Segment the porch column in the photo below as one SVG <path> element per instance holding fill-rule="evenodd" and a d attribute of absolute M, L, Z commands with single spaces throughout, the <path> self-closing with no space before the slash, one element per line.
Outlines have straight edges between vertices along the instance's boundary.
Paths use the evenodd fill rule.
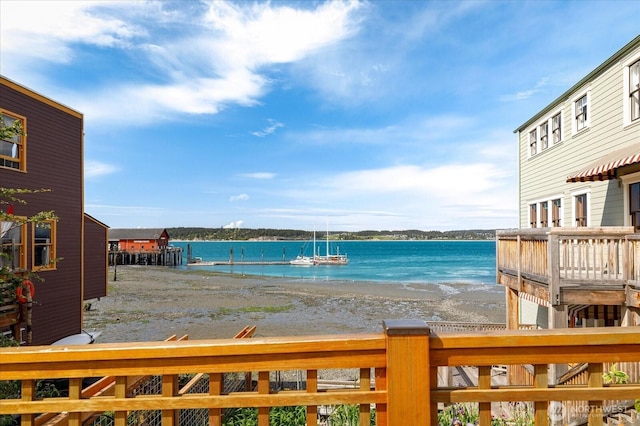
<path fill-rule="evenodd" d="M 508 330 L 518 330 L 520 321 L 520 310 L 519 295 L 518 291 L 514 290 L 507 286 L 505 286 L 506 310 L 506 325 Z"/>
<path fill-rule="evenodd" d="M 557 329 L 568 328 L 568 320 L 567 305 L 558 305 L 556 306 L 549 306 L 548 311 L 548 329 Z M 549 364 L 549 384 L 553 385 L 557 384 L 557 378 L 568 371 L 568 364 Z"/>

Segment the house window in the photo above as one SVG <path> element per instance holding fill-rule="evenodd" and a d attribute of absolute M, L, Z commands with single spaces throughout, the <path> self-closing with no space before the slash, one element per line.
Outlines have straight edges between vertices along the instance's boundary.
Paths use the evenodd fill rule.
<path fill-rule="evenodd" d="M 537 129 L 533 129 L 529 134 L 530 155 L 532 156 L 536 155 L 537 151 Z"/>
<path fill-rule="evenodd" d="M 587 193 L 575 195 L 574 199 L 575 203 L 574 207 L 575 219 L 575 226 L 580 227 L 584 227 L 588 226 L 588 198 Z"/>
<path fill-rule="evenodd" d="M 32 269 L 35 270 L 40 270 L 55 269 L 56 235 L 56 222 L 53 220 L 46 220 L 46 221 L 35 223 L 33 225 L 33 238 Z"/>
<path fill-rule="evenodd" d="M 629 185 L 629 203 L 631 219 L 631 223 L 634 227 L 636 232 L 640 231 L 640 182 L 638 183 L 634 183 Z"/>
<path fill-rule="evenodd" d="M 552 117 L 552 128 L 553 142 L 554 144 L 558 143 L 562 140 L 561 123 L 562 125 L 561 114 L 559 111 L 559 113 Z"/>
<path fill-rule="evenodd" d="M 630 121 L 635 121 L 640 119 L 640 60 L 638 60 L 629 67 L 629 103 Z"/>
<path fill-rule="evenodd" d="M 548 122 L 544 122 L 540 127 L 540 141 L 541 149 L 543 150 L 548 148 Z"/>
<path fill-rule="evenodd" d="M 26 139 L 26 135 L 15 134 L 13 135 L 3 135 L 0 140 L 0 167 L 22 170 L 26 170 L 25 151 Z M 0 125 L 4 128 L 13 126 L 19 124 L 22 130 L 26 133 L 26 119 L 22 117 L 2 109 L 0 109 Z"/>
<path fill-rule="evenodd" d="M 588 105 L 588 98 L 587 94 L 585 94 L 574 102 L 574 116 L 575 130 L 579 131 L 589 126 Z"/>
<path fill-rule="evenodd" d="M 537 226 L 537 204 L 533 203 L 535 204 L 530 204 L 529 208 L 530 226 L 532 228 L 536 228 Z"/>
<path fill-rule="evenodd" d="M 553 227 L 560 227 L 561 225 L 561 199 L 553 199 L 552 202 L 551 219 L 551 223 Z"/>
<path fill-rule="evenodd" d="M 0 233 L 1 248 L 0 259 L 0 267 L 6 267 L 13 270 L 18 269 L 26 269 L 26 252 L 25 248 L 26 234 L 26 225 L 13 221 L 2 221 L 0 224 L 1 228 Z"/>
<path fill-rule="evenodd" d="M 548 223 L 549 218 L 548 216 L 549 214 L 548 203 L 549 202 L 545 201 L 540 203 L 540 226 L 544 228 L 549 226 Z"/>

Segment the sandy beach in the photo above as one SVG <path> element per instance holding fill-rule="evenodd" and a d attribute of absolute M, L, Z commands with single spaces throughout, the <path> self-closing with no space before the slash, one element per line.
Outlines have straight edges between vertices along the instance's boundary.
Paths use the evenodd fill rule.
<path fill-rule="evenodd" d="M 84 313 L 84 329 L 101 331 L 98 343 L 162 340 L 174 334 L 181 336 L 187 334 L 191 339 L 231 338 L 246 325 L 257 326 L 256 336 L 308 335 L 375 332 L 381 331 L 383 319 L 421 319 L 427 321 L 484 322 L 505 322 L 504 288 L 497 285 L 473 286 L 465 284 L 444 285 L 322 281 L 231 275 L 205 271 L 176 270 L 165 267 L 145 266 L 118 266 L 116 282 L 113 267 L 109 271 L 108 296 L 99 300 L 90 300 L 91 308 Z"/>

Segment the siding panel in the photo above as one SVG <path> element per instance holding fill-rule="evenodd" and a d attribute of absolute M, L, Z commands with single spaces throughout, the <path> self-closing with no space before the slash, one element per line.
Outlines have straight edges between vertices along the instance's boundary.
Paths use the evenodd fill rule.
<path fill-rule="evenodd" d="M 50 189 L 50 193 L 26 195 L 27 205 L 14 206 L 15 214 L 28 216 L 44 210 L 54 210 L 58 216 L 56 254 L 59 259 L 56 270 L 39 272 L 38 276 L 45 281 L 35 281 L 37 288 L 33 313 L 33 344 L 49 344 L 56 340 L 81 331 L 82 323 L 82 263 L 83 171 L 83 120 L 81 115 L 70 113 L 29 94 L 0 83 L 0 106 L 10 111 L 27 117 L 27 173 L 0 168 L 0 184 L 11 188 Z M 31 265 L 31 253 L 29 249 L 27 265 Z M 31 230 L 29 229 L 27 241 L 31 241 Z"/>
<path fill-rule="evenodd" d="M 523 129 L 518 135 L 520 150 L 520 227 L 529 227 L 528 218 L 528 207 L 531 202 L 562 194 L 563 200 L 563 223 L 567 226 L 572 226 L 572 192 L 586 190 L 590 192 L 591 208 L 589 212 L 592 226 L 616 226 L 623 225 L 625 220 L 624 203 L 624 187 L 616 181 L 573 183 L 566 183 L 566 177 L 614 150 L 640 142 L 640 124 L 623 127 L 623 65 L 627 58 L 640 56 L 640 45 L 624 59 L 614 64 L 578 88 L 566 98 L 551 106 L 550 110 L 563 109 L 563 142 L 529 159 L 529 132 L 535 125 Z M 590 89 L 590 127 L 580 133 L 572 134 L 572 110 L 574 97 L 586 89 Z"/>

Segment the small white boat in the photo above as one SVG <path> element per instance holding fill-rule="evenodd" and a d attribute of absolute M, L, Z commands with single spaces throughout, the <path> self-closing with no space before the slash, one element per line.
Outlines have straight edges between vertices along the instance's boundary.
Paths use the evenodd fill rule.
<path fill-rule="evenodd" d="M 289 262 L 291 265 L 300 266 L 312 266 L 316 264 L 313 257 L 298 255 L 297 257 Z"/>
<path fill-rule="evenodd" d="M 91 344 L 95 342 L 95 340 L 101 333 L 100 331 L 88 332 L 83 330 L 83 332 L 79 334 L 71 335 L 61 339 L 51 344 L 52 345 L 60 346 L 69 345 L 78 345 Z"/>

